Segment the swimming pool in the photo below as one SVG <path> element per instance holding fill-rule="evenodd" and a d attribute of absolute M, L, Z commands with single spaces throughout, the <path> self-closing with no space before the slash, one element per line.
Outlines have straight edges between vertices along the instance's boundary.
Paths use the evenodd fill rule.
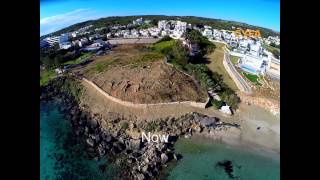
<path fill-rule="evenodd" d="M 252 68 L 245 65 L 241 65 L 241 69 L 242 69 L 247 72 L 252 74 L 256 74 L 255 75 L 259 73 L 257 72 L 258 70 Z"/>

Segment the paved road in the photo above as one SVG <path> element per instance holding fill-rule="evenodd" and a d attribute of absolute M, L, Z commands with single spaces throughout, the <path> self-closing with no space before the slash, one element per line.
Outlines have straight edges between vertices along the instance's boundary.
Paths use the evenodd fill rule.
<path fill-rule="evenodd" d="M 250 94 L 252 93 L 251 87 L 249 85 L 241 76 L 237 71 L 230 60 L 230 56 L 229 52 L 225 51 L 224 57 L 224 61 L 225 61 L 224 65 L 226 65 L 229 67 L 225 67 L 227 71 L 235 82 L 238 87 L 241 91 L 245 93 Z"/>

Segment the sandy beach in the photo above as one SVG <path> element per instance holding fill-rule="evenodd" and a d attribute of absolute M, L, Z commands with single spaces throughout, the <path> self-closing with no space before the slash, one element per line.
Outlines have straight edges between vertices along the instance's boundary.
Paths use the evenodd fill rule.
<path fill-rule="evenodd" d="M 216 142 L 221 142 L 233 146 L 237 146 L 251 149 L 256 151 L 265 152 L 278 156 L 280 155 L 280 120 L 279 116 L 274 115 L 268 111 L 257 106 L 241 104 L 240 111 L 236 113 L 232 119 L 236 121 L 237 118 L 240 123 L 240 129 L 235 127 L 225 128 L 218 128 L 217 130 L 209 132 L 205 132 L 200 134 L 195 134 L 194 138 L 198 140 L 203 139 L 201 140 Z M 220 120 L 224 121 L 223 119 Z"/>

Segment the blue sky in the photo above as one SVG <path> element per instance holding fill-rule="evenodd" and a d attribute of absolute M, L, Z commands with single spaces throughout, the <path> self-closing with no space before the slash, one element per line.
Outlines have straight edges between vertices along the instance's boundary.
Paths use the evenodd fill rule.
<path fill-rule="evenodd" d="M 101 17 L 112 16 L 141 15 L 180 15 L 197 16 L 220 19 L 237 21 L 268 28 L 278 31 L 280 31 L 280 0 L 195 0 L 160 0 L 162 1 L 154 0 L 144 1 L 122 0 L 115 1 L 101 0 L 41 0 L 40 5 L 40 35 L 47 34 L 76 23 L 93 19 L 97 19 Z"/>

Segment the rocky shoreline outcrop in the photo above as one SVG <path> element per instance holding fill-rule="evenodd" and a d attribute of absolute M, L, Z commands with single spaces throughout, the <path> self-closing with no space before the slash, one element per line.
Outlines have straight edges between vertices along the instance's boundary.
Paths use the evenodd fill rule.
<path fill-rule="evenodd" d="M 178 118 L 170 117 L 152 120 L 137 121 L 133 118 L 128 120 L 119 114 L 115 113 L 110 114 L 108 119 L 103 119 L 101 115 L 90 113 L 90 108 L 85 106 L 80 107 L 74 92 L 78 92 L 67 88 L 79 88 L 77 87 L 70 87 L 69 81 L 75 81 L 66 77 L 59 77 L 52 81 L 46 86 L 41 88 L 40 101 L 43 102 L 54 100 L 61 103 L 60 109 L 71 122 L 75 135 L 83 137 L 87 147 L 86 148 L 88 155 L 92 158 L 97 160 L 106 156 L 113 162 L 121 167 L 121 172 L 113 179 L 136 179 L 140 180 L 149 179 L 159 179 L 160 172 L 172 161 L 178 161 L 182 156 L 174 152 L 174 142 L 180 137 L 188 138 L 194 133 L 198 133 L 216 131 L 222 130 L 229 127 L 240 127 L 235 124 L 228 124 L 220 122 L 218 118 L 210 117 L 197 113 L 188 113 Z M 169 135 L 168 142 L 161 142 L 157 143 L 151 142 L 143 142 L 140 136 L 141 132 L 151 132 L 164 133 Z M 137 133 L 138 137 L 132 136 Z"/>

